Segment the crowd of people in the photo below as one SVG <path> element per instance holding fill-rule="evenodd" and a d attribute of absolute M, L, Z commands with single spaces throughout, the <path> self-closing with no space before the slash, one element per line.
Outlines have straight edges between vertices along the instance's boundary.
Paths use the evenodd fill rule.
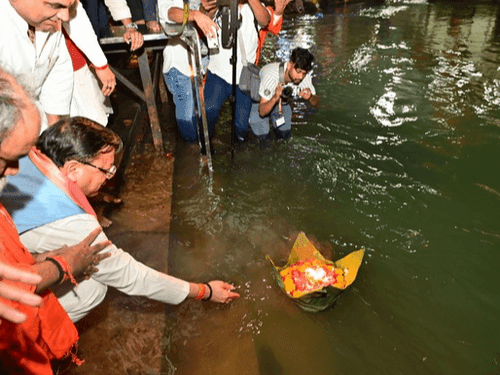
<path fill-rule="evenodd" d="M 239 22 L 237 42 L 240 46 L 236 55 L 236 76 L 235 117 L 233 121 L 235 142 L 246 142 L 249 128 L 258 140 L 269 137 L 269 127 L 264 119 L 275 107 L 281 108 L 282 97 L 281 92 L 288 85 L 292 90 L 291 98 L 303 98 L 313 106 L 318 106 L 319 99 L 312 84 L 311 73 L 314 58 L 309 51 L 299 48 L 292 52 L 290 60 L 286 65 L 282 75 L 284 79 L 282 83 L 278 78 L 277 73 L 269 75 L 268 67 L 263 68 L 260 75 L 262 80 L 260 88 L 265 91 L 273 87 L 273 92 L 265 94 L 261 93 L 261 102 L 255 102 L 239 88 L 239 78 L 245 62 L 258 64 L 267 32 L 278 34 L 281 29 L 285 8 L 293 0 L 274 0 L 274 7 L 264 5 L 258 0 L 245 0 L 239 2 Z M 216 38 L 216 48 L 209 50 L 207 61 L 204 91 L 204 97 L 209 137 L 213 137 L 222 106 L 233 93 L 233 74 L 232 67 L 233 49 L 223 45 L 221 28 L 223 20 L 221 9 L 215 0 L 201 0 L 201 2 L 190 1 L 189 18 L 207 38 Z M 200 119 L 196 117 L 196 112 L 190 78 L 191 73 L 188 61 L 188 48 L 181 38 L 172 38 L 165 49 L 163 70 L 166 84 L 173 97 L 177 124 L 181 138 L 188 143 L 200 142 L 203 133 L 199 129 Z M 160 19 L 168 23 L 181 23 L 183 19 L 183 0 L 158 0 Z M 291 126 L 291 110 L 288 104 L 284 103 L 285 110 L 289 112 L 289 117 L 282 131 L 276 131 L 277 137 L 289 138 Z M 252 108 L 267 105 L 270 111 L 261 117 L 253 113 Z M 306 57 L 302 57 L 304 53 L 308 53 Z"/>
<path fill-rule="evenodd" d="M 157 271 L 139 262 L 106 238 L 90 200 L 116 172 L 115 157 L 122 147 L 121 138 L 106 126 L 110 111 L 109 96 L 116 87 L 116 79 L 97 40 L 105 33 L 109 14 L 126 28 L 123 38 L 133 52 L 144 44 L 136 24 L 143 21 L 152 32 L 160 32 L 157 16 L 170 23 L 181 23 L 185 15 L 182 0 L 158 0 L 158 16 L 154 0 L 135 1 L 105 0 L 105 13 L 99 1 L 57 0 L 0 0 L 0 327 L 0 373 L 52 374 L 53 363 L 70 356 L 77 365 L 81 361 L 73 352 L 79 335 L 74 324 L 102 302 L 109 286 L 131 295 L 139 295 L 170 304 L 178 304 L 189 298 L 227 304 L 239 296 L 233 285 L 219 280 L 202 283 L 185 281 Z M 317 106 L 318 100 L 311 79 L 313 57 L 306 49 L 296 48 L 287 63 L 272 63 L 262 68 L 261 101 L 257 104 L 239 89 L 236 95 L 237 116 L 234 127 L 237 141 L 246 141 L 249 126 L 258 138 L 269 135 L 269 117 L 277 134 L 286 138 L 291 128 L 291 110 L 282 95 L 287 86 L 293 87 L 293 94 Z M 218 52 L 209 52 L 205 87 L 206 109 L 211 137 L 214 132 L 220 109 L 231 92 L 232 79 L 229 74 L 232 51 L 221 44 L 221 18 L 216 0 L 190 1 L 188 17 L 206 37 L 218 38 Z M 187 48 L 179 38 L 172 38 L 164 52 L 164 79 L 173 96 L 179 133 L 185 142 L 198 142 L 199 134 L 188 68 Z M 241 20 L 240 33 L 247 60 L 258 62 L 266 32 L 279 33 L 285 7 L 292 0 L 275 0 L 274 7 L 266 7 L 258 0 L 246 0 L 239 5 Z M 136 23 L 131 9 L 142 7 L 142 13 Z M 241 71 L 243 60 L 239 57 L 236 70 Z"/>

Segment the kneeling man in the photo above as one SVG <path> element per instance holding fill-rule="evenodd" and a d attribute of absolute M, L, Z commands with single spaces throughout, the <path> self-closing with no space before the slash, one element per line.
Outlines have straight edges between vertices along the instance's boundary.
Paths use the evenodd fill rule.
<path fill-rule="evenodd" d="M 86 197 L 96 193 L 108 178 L 112 178 L 116 171 L 114 164 L 115 153 L 121 148 L 121 140 L 114 132 L 86 118 L 76 117 L 61 120 L 42 133 L 35 147 L 20 162 L 20 174 L 11 177 L 2 197 L 3 202 L 11 214 L 20 234 L 21 240 L 31 253 L 37 253 L 55 250 L 66 244 L 70 245 L 78 243 L 96 228 L 100 228 L 96 215 Z M 226 303 L 239 296 L 232 291 L 234 287 L 221 281 L 212 281 L 206 284 L 191 283 L 159 272 L 137 261 L 130 255 L 112 244 L 102 251 L 111 253 L 110 257 L 101 261 L 97 271 L 90 279 L 82 281 L 76 286 L 70 283 L 65 283 L 53 289 L 61 304 L 75 323 L 104 299 L 108 285 L 130 295 L 140 295 L 171 304 L 178 304 L 188 297 Z M 107 237 L 102 232 L 96 241 L 102 241 Z"/>
<path fill-rule="evenodd" d="M 298 96 L 308 101 L 314 107 L 318 106 L 319 100 L 312 83 L 311 74 L 314 57 L 307 49 L 297 48 L 292 51 L 290 59 L 287 63 L 271 63 L 264 66 L 260 72 L 261 82 L 259 89 L 259 93 L 261 98 L 259 103 L 253 103 L 251 111 L 249 123 L 254 134 L 258 140 L 269 138 L 269 120 L 270 118 L 274 129 L 278 137 L 283 138 L 288 138 L 291 134 L 291 127 L 292 109 L 288 103 L 294 98 Z"/>

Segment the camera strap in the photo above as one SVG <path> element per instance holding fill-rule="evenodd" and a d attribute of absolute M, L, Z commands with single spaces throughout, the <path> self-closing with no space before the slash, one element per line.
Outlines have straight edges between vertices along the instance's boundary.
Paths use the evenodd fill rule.
<path fill-rule="evenodd" d="M 279 65 L 279 83 L 285 83 L 284 74 L 284 67 L 285 63 L 283 62 L 282 61 Z M 282 98 L 280 94 L 280 96 L 278 106 L 279 112 L 279 116 L 283 115 L 282 114 Z"/>

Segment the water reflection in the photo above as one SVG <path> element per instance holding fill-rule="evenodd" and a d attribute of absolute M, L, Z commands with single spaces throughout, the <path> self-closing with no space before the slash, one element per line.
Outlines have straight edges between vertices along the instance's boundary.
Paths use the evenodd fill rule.
<path fill-rule="evenodd" d="M 279 37 L 270 36 L 264 55 L 284 57 L 294 43 L 311 44 L 319 64 L 315 73 L 316 87 L 323 100 L 320 110 L 308 113 L 303 106 L 296 106 L 292 141 L 274 144 L 264 152 L 252 144 L 237 153 L 233 161 L 221 152 L 214 157 L 215 177 L 209 189 L 202 174 L 184 158 L 178 158 L 176 181 L 182 181 L 175 190 L 174 219 L 171 230 L 171 268 L 175 275 L 192 279 L 221 278 L 233 280 L 240 288 L 242 298 L 231 306 L 202 305 L 196 316 L 202 324 L 186 328 L 190 318 L 183 306 L 174 317 L 180 331 L 174 358 L 184 364 L 190 356 L 204 358 L 184 370 L 178 365 L 180 375 L 200 372 L 252 374 L 367 374 L 433 374 L 498 372 L 498 347 L 500 304 L 496 287 L 500 281 L 494 265 L 499 261 L 500 230 L 498 218 L 500 188 L 494 162 L 500 158 L 499 87 L 499 6 L 491 4 L 464 4 L 460 9 L 442 3 L 430 4 L 419 0 L 365 8 L 359 5 L 342 7 L 323 17 L 303 17 L 288 21 Z M 368 251 L 356 282 L 334 309 L 321 314 L 307 314 L 296 307 L 274 285 L 265 255 L 284 263 L 298 232 L 303 230 L 329 259 L 336 259 L 362 246 Z"/>

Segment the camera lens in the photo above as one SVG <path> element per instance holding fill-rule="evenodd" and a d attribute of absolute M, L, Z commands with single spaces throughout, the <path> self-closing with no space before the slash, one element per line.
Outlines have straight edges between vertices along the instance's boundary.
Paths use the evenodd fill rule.
<path fill-rule="evenodd" d="M 281 96 L 283 100 L 287 100 L 292 96 L 293 92 L 293 88 L 289 86 L 286 86 L 282 91 Z"/>

